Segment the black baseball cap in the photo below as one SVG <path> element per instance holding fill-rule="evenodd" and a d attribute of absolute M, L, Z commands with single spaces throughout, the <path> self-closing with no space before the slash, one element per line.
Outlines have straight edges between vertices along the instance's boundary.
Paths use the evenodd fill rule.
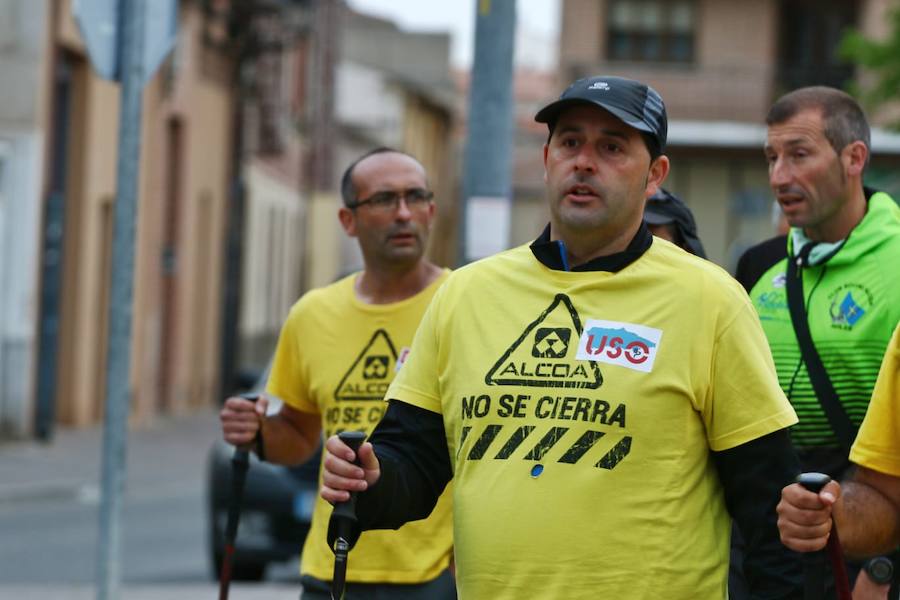
<path fill-rule="evenodd" d="M 542 108 L 535 116 L 535 121 L 547 124 L 552 132 L 562 111 L 576 104 L 592 104 L 606 110 L 628 125 L 647 135 L 656 145 L 656 150 L 660 153 L 664 152 L 667 136 L 667 118 L 665 106 L 659 93 L 648 85 L 632 79 L 609 76 L 598 76 L 579 79 L 570 85 L 557 100 Z"/>
<path fill-rule="evenodd" d="M 644 212 L 644 221 L 651 225 L 666 225 L 670 224 L 674 226 L 689 249 L 695 255 L 706 258 L 703 246 L 698 236 L 696 223 L 692 213 L 686 204 L 674 194 L 660 187 L 655 194 L 647 199 Z"/>

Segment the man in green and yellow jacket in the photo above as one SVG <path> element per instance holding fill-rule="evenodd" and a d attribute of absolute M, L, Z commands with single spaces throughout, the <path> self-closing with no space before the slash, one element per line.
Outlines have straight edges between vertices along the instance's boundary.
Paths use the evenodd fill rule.
<path fill-rule="evenodd" d="M 792 438 L 805 471 L 821 471 L 840 479 L 850 466 L 847 443 L 835 433 L 811 381 L 788 305 L 789 260 L 796 264 L 795 272 L 802 282 L 803 305 L 812 341 L 848 421 L 848 431 L 855 431 L 864 417 L 886 347 L 900 318 L 900 210 L 889 195 L 863 187 L 863 173 L 870 157 L 870 132 L 864 113 L 853 98 L 842 92 L 824 86 L 799 89 L 782 97 L 773 105 L 767 118 L 768 134 L 765 148 L 771 186 L 791 228 L 788 234 L 753 247 L 742 256 L 735 275 L 747 290 L 760 317 L 774 357 L 780 383 L 800 419 L 792 429 Z"/>

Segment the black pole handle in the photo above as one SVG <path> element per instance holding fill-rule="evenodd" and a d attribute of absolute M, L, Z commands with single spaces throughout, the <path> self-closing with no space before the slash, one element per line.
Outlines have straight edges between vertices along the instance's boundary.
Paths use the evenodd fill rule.
<path fill-rule="evenodd" d="M 239 513 L 243 495 L 246 473 L 249 467 L 249 450 L 246 445 L 236 446 L 231 460 L 233 468 L 232 474 L 233 500 L 232 504 L 229 508 L 229 517 L 226 526 L 225 538 L 226 542 L 233 543 L 236 538 L 239 519 Z M 238 397 L 255 403 L 259 397 L 258 393 L 249 392 L 236 395 Z"/>
<path fill-rule="evenodd" d="M 338 538 L 342 538 L 349 546 L 348 550 L 354 546 L 360 534 L 356 514 L 356 508 L 357 492 L 350 492 L 350 496 L 347 501 L 335 503 L 329 522 L 327 537 L 329 548 L 335 551 L 335 543 Z M 366 433 L 359 431 L 346 431 L 338 434 L 339 439 L 355 453 L 353 464 L 360 465 L 358 454 L 359 449 L 366 438 Z"/>
<path fill-rule="evenodd" d="M 338 438 L 345 444 L 352 449 L 355 455 L 354 462 L 357 466 L 361 465 L 357 454 L 359 449 L 366 439 L 366 434 L 361 431 L 345 431 L 338 434 Z"/>
<path fill-rule="evenodd" d="M 246 474 L 249 467 L 249 450 L 244 446 L 236 446 L 231 460 L 232 466 L 232 495 L 231 502 L 228 508 L 228 513 L 224 535 L 224 541 L 223 556 L 220 575 L 219 600 L 227 600 L 229 591 L 233 558 L 234 553 L 244 489 L 246 480 Z M 259 393 L 244 393 L 236 396 L 255 403 L 259 397 Z"/>
<path fill-rule="evenodd" d="M 328 524 L 327 539 L 328 544 L 335 556 L 334 571 L 331 586 L 331 600 L 343 600 L 346 581 L 346 576 L 349 551 L 355 546 L 361 532 L 356 513 L 357 492 L 350 492 L 349 500 L 335 504 Z M 366 437 L 365 433 L 358 431 L 350 431 L 338 433 L 339 439 L 351 449 L 355 455 L 353 461 L 357 466 L 361 465 L 358 452 Z"/>
<path fill-rule="evenodd" d="M 797 478 L 796 481 L 809 491 L 817 494 L 831 481 L 831 477 L 827 474 L 815 472 L 809 472 L 805 473 L 801 473 Z"/>
<path fill-rule="evenodd" d="M 840 600 L 852 600 L 852 596 L 844 558 L 838 535 L 836 524 L 832 520 L 832 528 L 827 542 L 826 551 L 831 563 L 837 595 Z M 825 583 L 824 562 L 818 552 L 816 557 L 810 557 L 805 566 L 804 597 L 808 600 L 817 599 L 823 597 Z M 796 481 L 808 490 L 817 494 L 832 480 L 827 474 L 812 472 L 799 474 Z"/>
<path fill-rule="evenodd" d="M 235 451 L 232 458 L 232 463 L 235 468 L 246 471 L 249 465 L 249 458 L 250 444 L 246 445 L 235 446 Z M 254 403 L 259 399 L 260 394 L 256 392 L 245 392 L 234 396 Z"/>

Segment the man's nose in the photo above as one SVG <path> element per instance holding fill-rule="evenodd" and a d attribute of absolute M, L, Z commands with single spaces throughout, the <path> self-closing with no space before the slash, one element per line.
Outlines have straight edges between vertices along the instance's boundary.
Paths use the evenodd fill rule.
<path fill-rule="evenodd" d="M 576 156 L 575 167 L 576 171 L 581 171 L 594 172 L 597 167 L 597 158 L 596 153 L 590 145 L 584 144 L 579 150 Z"/>
<path fill-rule="evenodd" d="M 791 181 L 791 172 L 789 167 L 781 157 L 780 157 L 769 163 L 769 178 L 770 186 L 775 189 L 788 185 Z"/>
<path fill-rule="evenodd" d="M 407 221 L 411 219 L 412 213 L 404 195 L 401 195 L 397 201 L 397 206 L 395 214 L 395 219 L 403 221 Z"/>

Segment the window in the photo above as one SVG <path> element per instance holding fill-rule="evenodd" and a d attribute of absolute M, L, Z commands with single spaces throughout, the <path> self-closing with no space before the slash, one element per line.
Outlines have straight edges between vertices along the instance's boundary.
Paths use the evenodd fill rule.
<path fill-rule="evenodd" d="M 812 85 L 827 85 L 840 88 L 853 77 L 853 65 L 841 60 L 837 52 L 844 30 L 857 24 L 858 3 L 844 0 L 782 0 L 780 7 L 779 78 L 780 86 L 787 90 Z"/>
<path fill-rule="evenodd" d="M 611 60 L 655 62 L 689 63 L 693 61 L 695 8 L 693 0 L 609 0 L 607 58 Z"/>

